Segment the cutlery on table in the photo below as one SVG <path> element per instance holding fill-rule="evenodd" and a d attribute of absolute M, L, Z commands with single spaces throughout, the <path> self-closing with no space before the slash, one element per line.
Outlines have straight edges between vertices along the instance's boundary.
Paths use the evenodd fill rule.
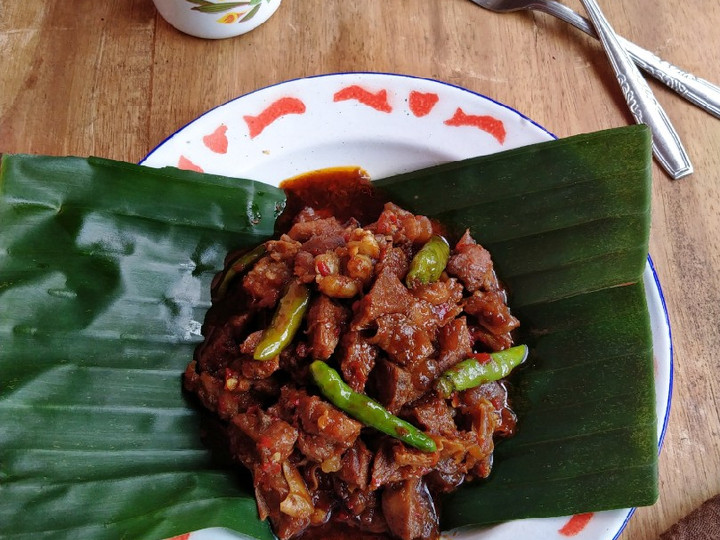
<path fill-rule="evenodd" d="M 595 0 L 581 0 L 593 23 L 596 31 L 600 38 L 613 68 L 629 108 L 638 123 L 645 123 L 651 128 L 653 136 L 652 147 L 653 153 L 665 170 L 675 179 L 689 175 L 693 172 L 693 168 L 678 136 L 665 112 L 656 100 L 650 88 L 619 42 L 613 30 Z"/>
<path fill-rule="evenodd" d="M 635 64 L 649 74 L 689 101 L 720 119 L 720 87 L 686 72 L 652 53 L 621 37 L 617 36 L 621 45 L 627 52 Z M 472 0 L 475 4 L 492 11 L 501 13 L 524 10 L 537 10 L 554 16 L 576 27 L 594 38 L 599 39 L 590 21 L 563 4 L 554 0 Z"/>

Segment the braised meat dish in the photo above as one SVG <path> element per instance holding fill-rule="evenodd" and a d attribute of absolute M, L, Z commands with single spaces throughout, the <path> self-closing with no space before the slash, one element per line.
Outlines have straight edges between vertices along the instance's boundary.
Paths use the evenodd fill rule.
<path fill-rule="evenodd" d="M 440 496 L 466 482 L 490 475 L 494 445 L 500 437 L 512 436 L 516 424 L 503 379 L 511 367 L 502 366 L 502 354 L 515 349 L 512 334 L 519 323 L 507 306 L 505 291 L 496 277 L 490 254 L 466 232 L 460 238 L 446 239 L 437 223 L 387 202 L 371 222 L 334 215 L 324 208 L 303 207 L 293 216 L 284 233 L 250 251 L 230 254 L 213 284 L 213 302 L 203 326 L 204 339 L 184 375 L 184 387 L 220 420 L 231 457 L 251 472 L 260 519 L 269 519 L 278 538 L 397 538 L 405 540 L 438 538 Z"/>

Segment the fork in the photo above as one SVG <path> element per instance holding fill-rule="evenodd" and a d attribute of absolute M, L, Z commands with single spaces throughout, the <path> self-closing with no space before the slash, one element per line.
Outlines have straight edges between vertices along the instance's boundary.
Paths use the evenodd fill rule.
<path fill-rule="evenodd" d="M 687 100 L 720 119 L 720 87 L 684 71 L 650 52 L 617 35 L 621 45 L 627 52 L 636 65 Z M 594 38 L 599 39 L 590 21 L 563 4 L 554 0 L 472 0 L 475 4 L 492 11 L 501 13 L 524 10 L 537 10 L 554 16 L 574 26 Z"/>

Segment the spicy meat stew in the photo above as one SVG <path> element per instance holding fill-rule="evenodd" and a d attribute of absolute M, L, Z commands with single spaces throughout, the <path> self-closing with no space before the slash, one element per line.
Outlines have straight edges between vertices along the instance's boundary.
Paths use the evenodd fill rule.
<path fill-rule="evenodd" d="M 495 274 L 490 254 L 466 232 L 448 251 L 446 260 L 430 279 L 409 279 L 408 275 L 418 253 L 442 232 L 432 221 L 388 202 L 379 206 L 379 216 L 364 227 L 358 219 L 333 215 L 322 205 L 300 207 L 282 235 L 247 253 L 232 254 L 213 284 L 213 303 L 203 326 L 204 339 L 184 374 L 184 387 L 220 419 L 231 457 L 251 471 L 260 519 L 269 518 L 275 534 L 281 539 L 347 537 L 348 532 L 363 538 L 433 539 L 439 537 L 438 497 L 468 481 L 489 476 L 495 439 L 513 434 L 516 421 L 502 380 L 489 382 L 447 395 L 435 389 L 439 376 L 471 357 L 487 363 L 489 353 L 513 346 L 512 333 L 519 323 L 506 305 L 506 295 Z M 389 418 L 409 426 L 432 444 L 424 450 L 403 441 L 404 427 L 391 436 L 333 404 L 309 367 L 318 360 L 347 387 L 344 395 L 382 405 Z"/>

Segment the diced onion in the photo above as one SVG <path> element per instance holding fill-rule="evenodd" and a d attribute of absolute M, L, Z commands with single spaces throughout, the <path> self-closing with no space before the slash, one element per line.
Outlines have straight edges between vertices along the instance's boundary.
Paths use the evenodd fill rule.
<path fill-rule="evenodd" d="M 295 518 L 307 518 L 311 516 L 315 510 L 309 493 L 302 477 L 297 469 L 285 460 L 282 464 L 283 474 L 288 484 L 290 491 L 288 495 L 280 504 L 280 511 L 285 514 Z"/>

